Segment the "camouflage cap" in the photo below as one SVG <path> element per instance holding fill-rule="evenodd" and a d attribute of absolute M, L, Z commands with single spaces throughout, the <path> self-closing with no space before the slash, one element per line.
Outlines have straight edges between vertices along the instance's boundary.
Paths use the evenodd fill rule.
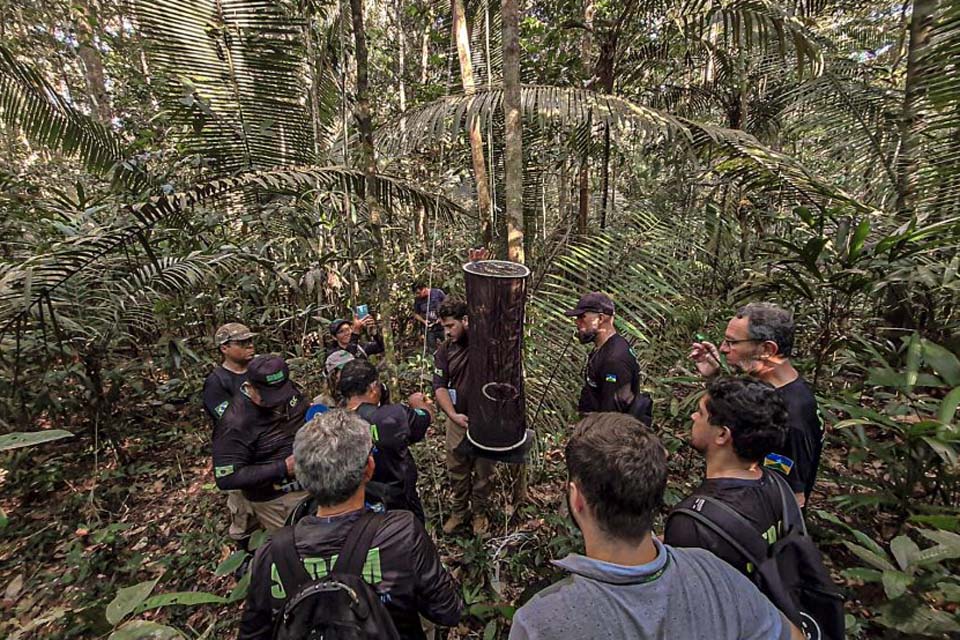
<path fill-rule="evenodd" d="M 346 350 L 337 350 L 330 354 L 325 361 L 325 371 L 328 376 L 334 371 L 342 368 L 346 363 L 355 359 L 355 357 Z"/>
<path fill-rule="evenodd" d="M 248 327 L 239 323 L 227 323 L 217 329 L 214 340 L 216 346 L 222 345 L 230 341 L 238 340 L 246 340 L 258 334 L 250 331 Z"/>

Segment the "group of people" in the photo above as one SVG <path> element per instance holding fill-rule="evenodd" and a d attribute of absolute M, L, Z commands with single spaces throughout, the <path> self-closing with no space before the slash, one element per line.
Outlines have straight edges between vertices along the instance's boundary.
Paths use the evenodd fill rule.
<path fill-rule="evenodd" d="M 583 536 L 585 550 L 553 563 L 570 576 L 542 591 L 517 610 L 510 629 L 510 638 L 803 638 L 796 615 L 786 616 L 754 584 L 756 567 L 702 514 L 704 502 L 721 503 L 743 518 L 769 546 L 786 534 L 785 523 L 800 520 L 817 476 L 824 427 L 812 391 L 790 362 L 795 332 L 791 314 L 771 304 L 747 304 L 729 322 L 719 346 L 701 339 L 693 343 L 690 356 L 708 384 L 691 418 L 690 444 L 706 459 L 706 476 L 700 486 L 674 509 L 660 538 L 652 532 L 667 482 L 667 454 L 650 423 L 650 398 L 641 392 L 641 370 L 627 340 L 614 328 L 615 304 L 606 294 L 587 293 L 571 311 L 581 343 L 592 343 L 578 404 L 582 417 L 566 443 L 567 509 Z M 353 564 L 388 612 L 398 638 L 426 638 L 435 625 L 454 626 L 464 613 L 459 586 L 444 566 L 425 525 L 426 517 L 417 488 L 418 471 L 408 447 L 424 439 L 438 412 L 425 394 L 412 393 L 405 403 L 391 404 L 370 357 L 383 348 L 372 319 L 337 320 L 328 327 L 334 343 L 325 354 L 330 393 L 308 402 L 281 357 L 254 355 L 252 331 L 236 322 L 220 327 L 214 338 L 223 360 L 204 383 L 204 405 L 213 422 L 214 473 L 218 487 L 226 492 L 231 516 L 230 535 L 241 543 L 258 524 L 275 534 L 256 551 L 239 638 L 270 638 L 303 580 L 320 580 Z M 457 452 L 469 426 L 469 317 L 466 303 L 421 286 L 414 291 L 426 306 L 414 308 L 428 333 L 438 324 L 446 336 L 434 353 L 433 388 L 436 404 L 445 417 L 446 464 L 452 493 L 442 531 L 449 535 L 468 525 L 479 535 L 488 529 L 495 462 Z M 525 475 L 512 464 L 513 508 L 523 499 Z M 336 565 L 340 554 L 362 560 Z M 371 341 L 361 342 L 363 331 L 371 332 Z"/>

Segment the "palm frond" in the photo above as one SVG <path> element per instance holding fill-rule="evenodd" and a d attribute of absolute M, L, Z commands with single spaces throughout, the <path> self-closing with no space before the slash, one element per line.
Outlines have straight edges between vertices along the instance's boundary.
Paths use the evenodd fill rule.
<path fill-rule="evenodd" d="M 85 168 L 92 173 L 100 175 L 112 174 L 116 180 L 135 187 L 143 181 L 144 176 L 135 170 L 132 164 L 124 164 L 124 154 L 120 141 L 109 128 L 82 112 L 56 92 L 42 76 L 29 65 L 18 60 L 9 49 L 0 44 L 0 118 L 6 125 L 22 132 L 32 143 L 80 160 Z"/>
<path fill-rule="evenodd" d="M 542 128 L 549 124 L 558 124 L 570 129 L 581 127 L 588 121 L 609 126 L 613 139 L 623 146 L 646 146 L 664 153 L 683 147 L 708 158 L 713 164 L 713 171 L 742 180 L 752 189 L 787 189 L 803 200 L 821 206 L 828 200 L 838 200 L 862 210 L 870 209 L 806 169 L 789 156 L 761 144 L 753 137 L 742 131 L 697 122 L 637 104 L 616 96 L 602 94 L 583 89 L 528 84 L 521 89 L 521 105 L 524 115 Z M 502 109 L 502 90 L 498 89 L 448 96 L 405 113 L 399 118 L 407 135 L 399 136 L 400 127 L 396 121 L 380 129 L 376 136 L 380 147 L 387 153 L 400 154 L 408 151 L 411 141 L 457 139 L 478 120 L 485 131 L 490 119 Z"/>
<path fill-rule="evenodd" d="M 267 192 L 289 194 L 330 191 L 363 194 L 365 177 L 362 171 L 339 167 L 295 167 L 243 173 L 232 177 L 212 180 L 186 192 L 154 197 L 147 201 L 126 207 L 127 220 L 108 230 L 92 235 L 79 236 L 57 244 L 50 253 L 37 256 L 5 274 L 0 284 L 0 319 L 4 320 L 0 333 L 7 331 L 15 321 L 79 272 L 121 247 L 148 243 L 144 235 L 159 224 L 176 216 L 188 216 L 193 205 L 216 199 L 253 186 Z M 429 212 L 464 215 L 464 211 L 457 205 L 443 197 L 425 191 L 402 180 L 381 174 L 375 177 L 375 199 L 388 211 L 402 206 L 419 207 Z"/>
<path fill-rule="evenodd" d="M 138 0 L 133 4 L 144 33 L 151 63 L 162 80 L 160 93 L 174 123 L 193 134 L 187 136 L 187 149 L 206 158 L 218 173 L 315 162 L 311 120 L 307 110 L 308 91 L 302 44 L 306 23 L 302 18 L 287 14 L 282 4 L 271 0 Z"/>

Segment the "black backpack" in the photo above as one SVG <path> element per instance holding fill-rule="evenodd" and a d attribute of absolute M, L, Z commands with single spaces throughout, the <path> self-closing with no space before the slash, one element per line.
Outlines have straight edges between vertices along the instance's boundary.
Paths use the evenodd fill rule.
<path fill-rule="evenodd" d="M 285 527 L 274 533 L 271 547 L 281 582 L 288 596 L 275 620 L 272 636 L 273 640 L 365 640 L 372 639 L 399 640 L 399 635 L 392 619 L 375 591 L 362 577 L 362 570 L 374 536 L 385 518 L 383 514 L 365 512 L 351 529 L 331 573 L 317 580 L 310 577 L 296 551 L 293 525 Z"/>
<path fill-rule="evenodd" d="M 750 576 L 758 587 L 787 618 L 801 629 L 808 640 L 844 640 L 845 632 L 843 598 L 823 564 L 821 555 L 807 532 L 803 517 L 792 493 L 785 480 L 776 472 L 768 472 L 779 489 L 782 503 L 783 535 L 771 546 L 749 521 L 727 504 L 708 496 L 699 496 L 693 508 L 676 508 L 669 517 L 681 514 L 692 518 L 714 532 L 741 555 L 754 569 Z"/>

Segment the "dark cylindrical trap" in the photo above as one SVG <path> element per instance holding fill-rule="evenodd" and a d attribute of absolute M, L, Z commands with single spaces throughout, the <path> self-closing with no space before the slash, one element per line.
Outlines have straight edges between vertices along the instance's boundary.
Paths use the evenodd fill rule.
<path fill-rule="evenodd" d="M 470 385 L 468 393 L 469 419 L 466 439 L 472 447 L 472 453 L 479 456 L 518 462 L 532 443 L 526 428 L 525 399 L 523 380 L 523 333 L 525 313 L 526 283 L 531 271 L 524 265 L 508 261 L 487 260 L 467 263 L 464 267 L 469 323 L 469 375 Z"/>

